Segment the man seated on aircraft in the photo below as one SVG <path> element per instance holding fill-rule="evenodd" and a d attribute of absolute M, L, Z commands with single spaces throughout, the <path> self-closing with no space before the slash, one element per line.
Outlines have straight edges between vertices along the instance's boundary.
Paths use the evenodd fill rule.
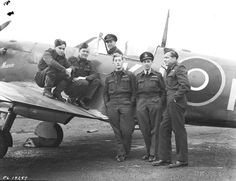
<path fill-rule="evenodd" d="M 118 39 L 117 38 L 114 34 L 107 34 L 104 38 L 106 44 L 108 49 L 108 53 L 109 55 L 113 55 L 114 53 L 123 54 L 116 46 L 116 43 Z"/>
<path fill-rule="evenodd" d="M 69 78 L 71 75 L 72 68 L 69 68 L 70 64 L 68 63 L 64 53 L 66 46 L 66 42 L 60 39 L 56 39 L 54 43 L 55 46 L 54 49 L 51 48 L 45 51 L 44 54 L 39 62 L 38 66 L 38 70 L 39 70 L 36 74 L 35 79 L 36 83 L 41 87 L 44 87 L 43 95 L 50 98 L 55 98 L 65 103 L 65 99 L 61 96 L 61 92 L 66 88 L 68 81 L 69 83 Z M 57 87 L 53 90 L 53 94 L 51 91 L 53 87 L 55 87 L 56 86 Z"/>
<path fill-rule="evenodd" d="M 122 55 L 118 54 L 113 54 L 113 63 L 115 70 L 106 77 L 104 91 L 104 101 L 107 113 L 111 126 L 113 129 L 117 143 L 117 156 L 115 157 L 118 162 L 124 161 L 127 157 L 129 153 L 131 148 L 131 144 L 132 134 L 134 130 L 134 116 L 135 94 L 135 76 L 130 72 L 123 70 L 123 64 L 124 60 Z"/>
<path fill-rule="evenodd" d="M 164 56 L 164 61 L 167 67 L 165 77 L 166 88 L 167 94 L 167 106 L 163 114 L 163 119 L 160 126 L 159 143 L 158 155 L 160 160 L 153 163 L 153 166 L 157 166 L 168 165 L 168 168 L 182 167 L 188 165 L 188 152 L 187 133 L 184 125 L 185 123 L 184 113 L 185 113 L 187 105 L 186 93 L 190 90 L 190 85 L 187 74 L 187 71 L 184 65 L 179 65 L 177 61 L 179 56 L 177 52 L 173 50 L 165 53 Z M 171 151 L 172 153 L 171 144 L 171 138 L 172 130 L 175 134 L 176 152 L 176 157 L 177 161 L 171 165 Z"/>
<path fill-rule="evenodd" d="M 93 67 L 91 62 L 87 59 L 89 54 L 89 48 L 87 43 L 83 43 L 79 49 L 79 55 L 80 56 L 76 57 L 73 56 L 68 59 L 68 62 L 74 67 L 73 76 L 73 80 L 66 89 L 65 92 L 69 97 L 69 102 L 76 104 L 88 110 L 89 108 L 87 104 L 88 104 L 90 100 L 91 100 L 98 89 L 100 85 L 100 81 L 97 73 L 95 73 L 94 67 Z"/>

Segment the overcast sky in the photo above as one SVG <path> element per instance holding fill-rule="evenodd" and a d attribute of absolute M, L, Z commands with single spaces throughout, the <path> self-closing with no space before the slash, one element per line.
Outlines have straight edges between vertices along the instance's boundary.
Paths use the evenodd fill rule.
<path fill-rule="evenodd" d="M 94 36 L 98 36 L 99 32 L 108 33 L 115 33 L 118 37 L 118 45 L 123 51 L 125 42 L 128 41 L 133 45 L 139 47 L 153 46 L 160 45 L 164 27 L 167 12 L 170 8 L 169 28 L 167 46 L 178 49 L 187 49 L 197 53 L 236 59 L 235 51 L 236 47 L 234 43 L 236 42 L 236 17 L 235 4 L 234 0 L 11 0 L 7 7 L 2 4 L 7 0 L 1 0 L 0 11 L 0 25 L 7 20 L 12 20 L 11 24 L 1 32 L 0 39 L 8 39 L 34 41 L 52 44 L 57 37 L 66 40 L 68 46 L 74 46 Z M 14 11 L 14 15 L 10 16 L 5 14 L 10 11 Z"/>

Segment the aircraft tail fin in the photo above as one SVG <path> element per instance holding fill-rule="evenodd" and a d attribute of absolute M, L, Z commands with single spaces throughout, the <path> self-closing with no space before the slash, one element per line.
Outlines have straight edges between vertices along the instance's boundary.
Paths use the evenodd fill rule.
<path fill-rule="evenodd" d="M 79 48 L 81 47 L 83 43 L 87 43 L 88 44 L 92 41 L 98 37 L 93 37 L 89 39 L 84 42 L 83 42 L 78 45 L 74 47 Z"/>
<path fill-rule="evenodd" d="M 167 37 L 168 30 L 169 16 L 169 9 L 168 12 L 165 26 L 163 34 L 162 39 L 161 47 L 166 47 Z"/>

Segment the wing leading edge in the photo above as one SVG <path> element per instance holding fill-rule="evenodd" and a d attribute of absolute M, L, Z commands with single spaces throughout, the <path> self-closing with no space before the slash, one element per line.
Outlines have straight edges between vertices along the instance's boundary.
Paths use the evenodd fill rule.
<path fill-rule="evenodd" d="M 79 117 L 93 119 L 98 119 L 103 121 L 107 121 L 107 117 L 103 115 L 99 112 L 95 110 L 89 110 L 87 111 L 75 106 L 68 103 L 63 103 L 59 101 L 52 99 L 46 98 L 48 97 L 43 96 L 39 89 L 35 89 L 35 87 L 31 86 L 26 86 L 28 85 L 18 83 L 18 85 L 12 83 L 0 82 L 0 102 L 7 102 L 12 104 L 12 108 L 15 113 L 25 117 L 35 119 L 52 122 L 57 122 L 61 123 L 66 124 L 74 117 Z"/>

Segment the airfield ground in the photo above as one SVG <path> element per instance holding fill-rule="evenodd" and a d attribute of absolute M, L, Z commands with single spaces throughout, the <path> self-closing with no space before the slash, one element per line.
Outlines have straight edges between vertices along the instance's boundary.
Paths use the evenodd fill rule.
<path fill-rule="evenodd" d="M 59 148 L 26 148 L 22 146 L 26 139 L 33 136 L 34 129 L 38 121 L 22 118 L 17 118 L 11 130 L 14 142 L 13 148 L 9 148 L 8 152 L 4 158 L 0 160 L 0 179 L 19 178 L 19 176 L 28 180 L 57 180 L 108 181 L 114 180 L 125 181 L 139 180 L 178 181 L 206 181 L 215 180 L 219 181 L 236 180 L 236 129 L 207 127 L 187 126 L 189 149 L 189 166 L 184 168 L 168 169 L 164 167 L 153 167 L 151 164 L 140 159 L 145 152 L 143 139 L 139 130 L 135 130 L 133 137 L 132 151 L 130 157 L 126 162 L 118 163 L 114 160 L 115 152 L 115 143 L 113 133 L 108 123 L 98 121 L 74 118 L 69 124 L 62 126 L 64 131 L 64 139 Z M 86 131 L 96 129 L 99 131 L 90 133 Z"/>

